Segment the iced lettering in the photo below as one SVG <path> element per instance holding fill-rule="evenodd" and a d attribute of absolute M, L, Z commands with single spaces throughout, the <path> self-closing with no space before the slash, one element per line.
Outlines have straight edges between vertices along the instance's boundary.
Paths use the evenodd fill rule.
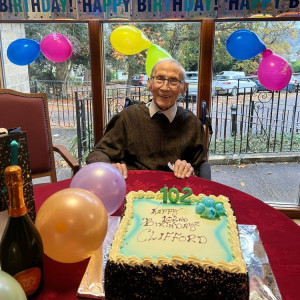
<path fill-rule="evenodd" d="M 153 218 L 142 218 L 142 223 L 140 224 L 146 227 L 147 226 L 153 226 L 154 224 L 153 220 L 151 219 Z"/>
<path fill-rule="evenodd" d="M 138 234 L 137 239 L 138 242 L 143 242 L 147 241 L 147 234 L 148 234 L 152 231 L 149 229 L 145 229 L 143 230 Z"/>

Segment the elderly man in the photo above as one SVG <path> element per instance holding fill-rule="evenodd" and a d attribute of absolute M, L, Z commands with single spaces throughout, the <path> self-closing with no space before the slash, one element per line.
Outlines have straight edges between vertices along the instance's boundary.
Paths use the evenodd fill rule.
<path fill-rule="evenodd" d="M 179 178 L 185 178 L 195 174 L 199 176 L 199 170 L 200 166 L 205 160 L 206 155 L 205 150 L 205 138 L 204 129 L 199 119 L 190 111 L 176 105 L 176 101 L 179 95 L 185 93 L 187 89 L 187 83 L 185 83 L 185 70 L 175 59 L 162 59 L 153 67 L 151 75 L 147 83 L 148 90 L 152 92 L 153 100 L 146 104 L 136 104 L 128 107 L 118 114 L 114 116 L 107 126 L 105 134 L 99 143 L 96 145 L 87 158 L 87 163 L 100 162 L 107 162 L 112 164 L 121 172 L 125 179 L 127 178 L 127 170 L 151 170 L 170 171 L 169 165 L 174 165 L 174 175 Z"/>

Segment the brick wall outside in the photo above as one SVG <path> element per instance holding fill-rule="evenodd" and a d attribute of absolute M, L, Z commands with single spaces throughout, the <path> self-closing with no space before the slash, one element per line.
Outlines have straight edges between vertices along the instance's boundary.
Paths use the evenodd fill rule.
<path fill-rule="evenodd" d="M 28 66 L 19 66 L 10 62 L 7 56 L 7 49 L 10 43 L 16 40 L 21 38 L 25 38 L 25 33 L 24 24 L 18 23 L 0 23 L 0 38 L 2 53 L 1 52 L 2 67 L 4 86 L 4 88 L 8 88 L 22 92 L 30 92 L 29 77 L 28 70 Z"/>

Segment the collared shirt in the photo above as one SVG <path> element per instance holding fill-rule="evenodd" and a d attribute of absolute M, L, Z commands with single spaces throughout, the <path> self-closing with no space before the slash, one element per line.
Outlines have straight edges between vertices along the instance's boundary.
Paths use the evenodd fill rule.
<path fill-rule="evenodd" d="M 177 106 L 176 103 L 171 107 L 168 109 L 164 111 L 159 108 L 156 104 L 154 100 L 153 100 L 145 105 L 149 108 L 150 117 L 152 118 L 156 113 L 163 114 L 167 117 L 170 123 L 173 121 L 176 115 L 177 110 Z"/>

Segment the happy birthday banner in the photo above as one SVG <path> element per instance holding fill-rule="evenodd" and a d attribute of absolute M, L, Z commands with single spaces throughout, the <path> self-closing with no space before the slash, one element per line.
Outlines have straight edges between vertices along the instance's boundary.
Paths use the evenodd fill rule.
<path fill-rule="evenodd" d="M 196 20 L 206 18 L 240 18 L 263 17 L 282 17 L 287 16 L 296 17 L 300 17 L 300 0 L 0 0 L 0 20 L 43 20 L 66 19 L 84 20 L 89 19 L 112 20 L 112 19 L 133 20 L 164 20 L 173 19 Z"/>

